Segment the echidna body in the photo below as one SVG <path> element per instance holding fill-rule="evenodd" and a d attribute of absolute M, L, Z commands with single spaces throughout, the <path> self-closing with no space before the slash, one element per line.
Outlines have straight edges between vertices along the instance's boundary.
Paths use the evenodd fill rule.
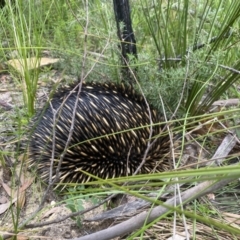
<path fill-rule="evenodd" d="M 163 171 L 168 164 L 164 158 L 169 152 L 169 138 L 167 134 L 161 136 L 162 130 L 162 126 L 160 125 L 161 119 L 151 107 L 150 112 L 145 100 L 130 87 L 125 85 L 118 85 L 111 83 L 83 83 L 80 94 L 78 98 L 78 89 L 68 88 L 59 91 L 53 97 L 48 107 L 35 119 L 36 125 L 30 144 L 30 157 L 31 165 L 37 164 L 37 169 L 41 176 L 45 181 L 49 181 L 49 172 L 53 150 L 54 148 L 54 158 L 52 174 L 53 180 L 56 176 L 56 171 L 61 154 L 65 153 L 63 159 L 60 170 L 60 177 L 59 182 L 76 182 L 83 183 L 92 179 L 81 171 L 82 170 L 98 177 L 106 179 L 122 176 L 131 175 L 136 171 L 142 162 L 149 141 L 154 142 L 148 152 L 143 165 L 138 173 L 148 173 L 152 171 Z M 77 100 L 77 105 L 75 117 L 73 133 L 68 149 L 64 152 L 73 118 L 74 107 Z M 152 137 L 150 140 L 150 126 L 151 120 L 155 124 L 152 128 Z M 53 112 L 58 110 L 55 123 Z M 53 139 L 53 132 L 56 137 Z"/>

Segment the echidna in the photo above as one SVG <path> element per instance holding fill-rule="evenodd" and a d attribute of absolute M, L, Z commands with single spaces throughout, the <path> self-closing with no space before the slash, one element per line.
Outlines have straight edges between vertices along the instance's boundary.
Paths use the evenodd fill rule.
<path fill-rule="evenodd" d="M 37 169 L 41 176 L 45 181 L 49 181 L 49 172 L 53 148 L 54 150 L 54 161 L 52 173 L 53 180 L 56 176 L 56 171 L 61 154 L 63 154 L 69 134 L 71 124 L 73 117 L 75 101 L 78 101 L 76 112 L 73 132 L 69 147 L 65 153 L 60 170 L 60 178 L 58 182 L 75 182 L 84 183 L 91 179 L 88 175 L 84 174 L 81 170 L 104 179 L 122 176 L 131 175 L 137 170 L 143 159 L 149 141 L 154 142 L 148 152 L 143 165 L 138 173 L 148 173 L 152 171 L 164 171 L 168 164 L 166 157 L 169 153 L 169 138 L 168 134 L 162 135 L 163 126 L 160 125 L 161 119 L 155 110 L 149 108 L 141 95 L 136 93 L 132 87 L 123 84 L 105 83 L 83 83 L 79 97 L 77 98 L 78 89 L 68 88 L 59 90 L 53 97 L 48 107 L 35 119 L 36 125 L 29 147 L 30 153 L 31 165 L 37 164 Z M 56 122 L 54 122 L 53 110 L 56 111 L 60 106 L 60 110 L 56 115 Z M 155 124 L 152 128 L 152 136 L 150 140 L 150 127 L 151 121 Z M 53 133 L 55 130 L 55 138 L 53 141 Z"/>

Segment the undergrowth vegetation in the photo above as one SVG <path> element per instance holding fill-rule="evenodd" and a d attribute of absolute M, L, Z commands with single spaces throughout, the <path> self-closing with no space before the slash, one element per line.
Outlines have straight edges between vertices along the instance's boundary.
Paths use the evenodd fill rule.
<path fill-rule="evenodd" d="M 222 0 L 196 0 L 192 1 L 184 0 L 130 0 L 132 24 L 137 43 L 138 59 L 129 63 L 131 68 L 137 69 L 134 76 L 137 82 L 135 86 L 138 91 L 142 90 L 148 101 L 164 115 L 163 121 L 175 124 L 171 131 L 175 134 L 179 134 L 188 136 L 193 132 L 193 137 L 188 138 L 190 144 L 197 142 L 201 150 L 206 150 L 205 160 L 213 156 L 215 151 L 226 134 L 231 130 L 235 130 L 238 138 L 239 111 L 238 102 L 227 108 L 223 105 L 213 105 L 217 100 L 239 99 L 240 55 L 240 30 L 240 1 Z M 9 67 L 8 72 L 14 81 L 16 88 L 20 87 L 23 104 L 23 109 L 19 108 L 15 112 L 17 116 L 12 119 L 17 139 L 20 139 L 29 121 L 35 112 L 36 99 L 39 86 L 39 78 L 53 69 L 39 69 L 41 57 L 45 56 L 60 59 L 57 65 L 57 71 L 61 78 L 65 80 L 73 78 L 83 78 L 87 81 L 122 81 L 122 66 L 120 60 L 119 40 L 116 33 L 116 25 L 112 1 L 48 0 L 22 0 L 14 1 L 6 0 L 6 5 L 0 11 L 0 60 L 2 64 L 12 59 L 20 59 L 23 71 Z M 192 183 L 196 184 L 205 180 L 216 180 L 223 179 L 231 172 L 236 178 L 240 171 L 238 164 L 234 167 L 212 168 L 208 169 L 184 170 L 178 175 L 174 171 L 160 175 L 156 174 L 147 177 L 139 176 L 110 180 L 107 182 L 109 189 L 99 187 L 92 190 L 91 186 L 83 191 L 89 199 L 88 194 L 98 193 L 93 199 L 97 196 L 118 192 L 124 192 L 151 202 L 153 206 L 162 204 L 159 200 L 153 201 L 149 197 L 145 197 L 146 193 L 151 192 L 149 188 L 157 187 L 165 189 L 164 185 L 170 184 Z M 169 208 L 169 212 L 179 216 L 186 215 L 193 223 L 193 230 L 197 221 L 204 222 L 202 216 L 209 217 L 204 223 L 214 229 L 224 230 L 229 234 L 240 234 L 239 228 L 231 228 L 214 220 L 219 218 L 219 213 L 212 204 L 194 200 L 193 204 L 186 211 L 182 208 Z M 75 200 L 75 195 L 79 196 L 79 191 L 69 190 L 65 197 L 67 205 L 74 213 L 82 209 L 82 200 L 85 194 L 80 194 L 80 200 Z M 152 222 L 128 238 L 139 236 L 143 238 L 144 231 L 156 223 Z M 5 161 L 3 155 L 14 156 L 12 152 L 6 152 L 2 150 L 0 156 L 0 165 L 5 166 Z M 136 181 L 153 180 L 145 184 L 146 190 L 140 191 Z M 230 185 L 224 192 L 218 191 L 217 195 L 226 196 L 227 191 L 231 192 L 232 200 L 234 193 Z M 29 70 L 29 57 L 34 57 L 34 68 Z M 136 183 L 126 187 L 117 185 L 127 181 Z M 236 150 L 229 159 L 235 162 L 238 155 Z M 106 185 L 106 181 L 95 179 L 98 185 Z M 18 220 L 14 226 L 15 233 L 19 231 Z M 81 218 L 75 216 L 78 225 L 81 225 Z M 182 143 L 182 151 L 185 144 L 184 139 Z M 0 129 L 6 123 L 0 123 Z M 235 182 L 234 189 L 238 189 Z M 156 180 L 165 180 L 160 183 Z M 3 69 L 2 74 L 7 70 Z"/>

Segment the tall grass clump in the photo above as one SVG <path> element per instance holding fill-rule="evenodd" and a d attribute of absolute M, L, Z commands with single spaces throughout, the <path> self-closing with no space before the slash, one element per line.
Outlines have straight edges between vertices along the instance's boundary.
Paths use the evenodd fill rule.
<path fill-rule="evenodd" d="M 180 100 L 182 104 L 179 113 L 193 116 L 197 114 L 201 114 L 207 111 L 213 102 L 217 100 L 232 88 L 234 83 L 239 79 L 239 73 L 233 70 L 239 69 L 239 55 L 237 50 L 239 47 L 239 17 L 240 3 L 236 1 L 223 1 L 219 0 L 207 1 L 178 1 L 174 0 L 166 1 L 154 1 L 140 0 L 138 6 L 133 8 L 133 21 L 135 25 L 139 54 L 145 62 L 145 68 L 144 70 L 147 74 L 142 78 L 145 82 L 144 86 L 152 92 L 152 84 L 148 84 L 150 81 L 157 85 L 155 93 L 161 94 L 168 108 L 173 112 Z"/>

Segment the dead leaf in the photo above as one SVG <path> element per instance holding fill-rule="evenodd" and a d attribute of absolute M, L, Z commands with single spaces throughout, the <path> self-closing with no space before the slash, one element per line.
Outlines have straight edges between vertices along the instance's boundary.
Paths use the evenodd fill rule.
<path fill-rule="evenodd" d="M 19 190 L 19 192 L 22 192 L 26 190 L 32 183 L 34 179 L 35 178 L 29 178 L 23 183 L 22 184 L 22 185 Z"/>
<path fill-rule="evenodd" d="M 15 59 L 14 59 L 7 61 L 7 64 L 12 67 L 16 70 L 20 72 L 23 76 L 24 70 L 30 70 L 35 69 L 41 67 L 50 65 L 59 61 L 61 59 L 55 58 L 41 58 L 31 57 L 33 58 L 21 59 L 23 58 Z"/>
<path fill-rule="evenodd" d="M 17 207 L 21 209 L 22 208 L 24 207 L 25 202 L 26 198 L 25 195 L 26 197 L 25 191 L 32 183 L 34 179 L 35 178 L 30 178 L 26 180 L 25 181 L 24 180 L 23 174 L 22 176 L 21 174 L 22 178 L 21 176 L 21 181 L 23 181 L 22 185 L 19 189 L 19 191 L 15 193 L 15 195 L 17 198 Z"/>
<path fill-rule="evenodd" d="M 29 178 L 29 179 L 25 181 L 19 189 L 19 191 L 15 192 L 14 196 L 17 197 L 17 207 L 21 209 L 21 207 L 22 209 L 25 203 L 25 191 L 32 183 L 34 179 L 35 178 Z M 24 180 L 24 177 L 22 177 L 21 180 Z"/>
<path fill-rule="evenodd" d="M 4 189 L 10 197 L 13 195 L 15 196 L 13 197 L 17 197 L 18 194 L 26 190 L 32 183 L 34 179 L 35 178 L 29 178 L 29 179 L 25 181 L 19 189 L 19 191 L 15 191 L 11 190 L 11 189 L 8 185 L 3 182 L 2 181 L 2 185 Z"/>
<path fill-rule="evenodd" d="M 12 235 L 12 237 L 5 239 L 8 240 L 12 240 L 14 236 L 14 239 L 21 240 L 28 240 L 29 238 L 29 237 L 19 234 L 16 235 L 14 234 L 7 233 L 5 234 Z"/>
<path fill-rule="evenodd" d="M 0 215 L 2 210 L 4 213 L 11 205 L 13 203 L 17 201 L 17 207 L 19 208 L 23 208 L 26 199 L 25 198 L 25 191 L 32 183 L 34 179 L 35 178 L 30 178 L 26 180 L 19 189 L 20 190 L 14 190 L 14 191 L 10 189 L 8 185 L 2 182 L 2 185 L 4 189 L 7 193 L 9 197 L 14 196 L 15 201 L 5 203 L 5 204 L 0 205 Z"/>
<path fill-rule="evenodd" d="M 25 195 L 26 195 L 25 192 L 24 190 L 24 192 L 20 192 L 17 198 L 17 203 L 16 201 L 17 208 L 22 209 L 24 206 L 26 198 Z"/>
<path fill-rule="evenodd" d="M 237 99 L 233 98 L 235 99 L 220 100 L 213 102 L 213 104 L 211 105 L 215 106 L 219 106 L 223 107 L 224 105 L 224 107 L 231 106 L 235 106 L 239 105 L 239 101 L 238 97 Z"/>
<path fill-rule="evenodd" d="M 207 196 L 210 201 L 214 201 L 215 199 L 215 195 L 213 193 L 209 193 L 208 195 L 207 193 Z"/>
<path fill-rule="evenodd" d="M 8 199 L 4 196 L 3 195 L 0 199 L 0 204 L 4 204 L 8 202 Z"/>
<path fill-rule="evenodd" d="M 11 197 L 12 190 L 11 189 L 8 185 L 3 182 L 2 181 L 2 186 L 8 195 L 9 196 Z"/>
<path fill-rule="evenodd" d="M 60 211 L 61 209 L 61 207 L 55 207 L 49 210 L 50 211 L 45 212 L 43 216 L 40 218 L 41 220 L 48 217 L 54 213 L 56 213 Z"/>
<path fill-rule="evenodd" d="M 4 213 L 11 205 L 17 201 L 17 198 L 12 199 L 14 200 L 8 202 L 4 204 L 1 204 L 0 207 L 0 214 Z"/>
<path fill-rule="evenodd" d="M 27 240 L 30 238 L 28 236 L 20 235 L 22 234 L 17 234 L 16 237 L 17 240 Z"/>

